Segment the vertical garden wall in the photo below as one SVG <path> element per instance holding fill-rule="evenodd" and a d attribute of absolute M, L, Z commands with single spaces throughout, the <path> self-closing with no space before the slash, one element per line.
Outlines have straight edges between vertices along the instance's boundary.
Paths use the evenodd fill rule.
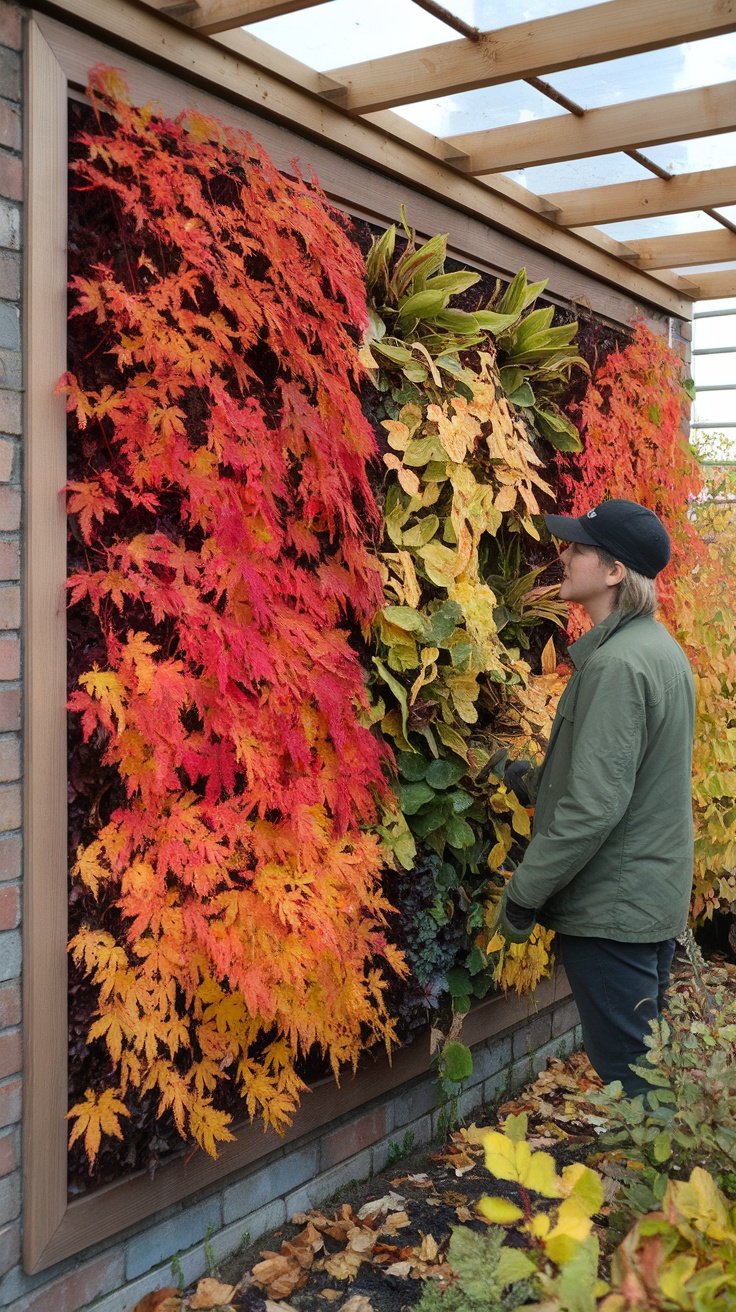
<path fill-rule="evenodd" d="M 67 630 L 70 709 L 66 862 L 56 813 L 34 782 L 46 747 L 37 648 L 30 653 L 29 792 L 35 817 L 29 926 L 29 1070 L 36 1074 L 26 1137 L 29 1277 L 12 1262 L 0 1285 L 1 1307 L 53 1296 L 114 1311 L 160 1279 L 162 1261 L 184 1246 L 193 1275 L 209 1228 L 234 1245 L 253 1211 L 268 1225 L 348 1169 L 370 1171 L 402 1125 L 430 1133 L 435 1095 L 428 1072 L 428 1025 L 457 1033 L 476 1049 L 475 1100 L 528 1070 L 528 1055 L 575 1027 L 549 980 L 527 1001 L 549 967 L 549 936 L 506 955 L 488 928 L 505 873 L 527 837 L 531 818 L 502 787 L 504 754 L 540 753 L 564 679 L 565 622 L 554 600 L 553 548 L 540 535 L 540 510 L 578 508 L 587 493 L 640 496 L 668 515 L 682 545 L 666 618 L 686 639 L 699 603 L 689 575 L 694 560 L 711 589 L 717 564 L 682 513 L 697 476 L 680 437 L 686 399 L 679 359 L 651 328 L 586 314 L 582 325 L 509 257 L 500 280 L 462 271 L 437 234 L 426 244 L 402 230 L 377 241 L 399 204 L 370 228 L 338 214 L 313 185 L 288 177 L 220 112 L 145 108 L 132 67 L 131 98 L 116 75 L 97 74 L 89 106 L 72 110 L 69 270 L 55 266 L 55 291 L 70 277 L 69 359 L 39 377 L 37 340 L 29 352 L 36 417 L 42 388 L 49 419 L 28 463 L 28 505 L 59 504 L 58 452 L 47 473 L 43 446 L 68 407 L 69 615 L 59 610 L 58 538 L 29 587 L 29 618 L 41 610 Z M 71 871 L 70 1099 L 59 1067 L 60 1039 L 37 1016 L 67 967 L 55 914 L 44 914 L 41 846 L 51 853 L 57 909 L 59 872 Z M 714 767 L 703 742 L 702 822 L 728 835 L 726 761 Z M 703 907 L 728 900 L 722 864 L 707 866 L 703 839 Z M 54 1126 L 53 1187 L 38 1174 L 43 1124 Z M 29 561 L 40 560 L 49 523 L 34 510 Z M 238 1124 L 254 1116 L 287 1131 L 282 1144 Z M 58 218 L 34 249 L 57 259 Z M 728 689 L 709 685 L 706 713 L 717 718 Z M 58 111 L 67 94 L 59 74 L 46 79 Z M 73 1157 L 67 1174 L 64 1113 L 70 1103 Z M 323 1106 L 342 1119 L 318 1139 Z M 116 1248 L 110 1238 L 133 1221 L 139 1229 Z M 35 58 L 59 69 L 38 37 Z M 403 1100 L 387 1096 L 402 1080 L 413 1082 Z M 191 1166 L 180 1143 L 200 1144 Z M 46 1092 L 40 1070 L 56 1070 Z"/>

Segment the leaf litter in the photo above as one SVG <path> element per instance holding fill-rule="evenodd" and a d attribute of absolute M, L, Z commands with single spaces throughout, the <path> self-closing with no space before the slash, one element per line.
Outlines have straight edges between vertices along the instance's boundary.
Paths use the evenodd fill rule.
<path fill-rule="evenodd" d="M 405 1173 L 381 1175 L 353 1188 L 354 1201 L 342 1201 L 332 1210 L 314 1209 L 293 1215 L 289 1224 L 265 1237 L 245 1255 L 222 1265 L 222 1280 L 207 1276 L 188 1295 L 169 1287 L 143 1299 L 132 1312 L 326 1312 L 334 1305 L 335 1312 L 399 1312 L 419 1301 L 425 1279 L 446 1283 L 453 1279 L 445 1260 L 452 1227 L 460 1223 L 481 1231 L 487 1228 L 475 1205 L 488 1189 L 489 1177 L 484 1165 L 483 1138 L 490 1128 L 503 1127 L 507 1116 L 527 1112 L 531 1148 L 551 1151 L 560 1165 L 586 1157 L 592 1152 L 605 1120 L 589 1098 L 601 1085 L 582 1052 L 564 1060 L 553 1058 L 531 1084 L 501 1105 L 485 1122 L 456 1129 L 439 1149 L 411 1155 Z M 607 1209 L 618 1187 L 616 1159 L 597 1164 L 605 1179 Z"/>

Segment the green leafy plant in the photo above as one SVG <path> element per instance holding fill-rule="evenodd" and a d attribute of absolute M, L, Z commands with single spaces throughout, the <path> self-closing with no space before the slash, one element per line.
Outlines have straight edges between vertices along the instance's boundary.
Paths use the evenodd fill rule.
<path fill-rule="evenodd" d="M 414 1148 L 415 1142 L 415 1135 L 412 1131 L 407 1130 L 400 1140 L 389 1139 L 387 1154 L 387 1166 L 390 1167 L 410 1154 Z"/>
<path fill-rule="evenodd" d="M 560 451 L 580 451 L 582 444 L 577 428 L 564 413 L 555 398 L 568 388 L 574 367 L 589 373 L 588 365 L 573 344 L 578 331 L 577 321 L 552 327 L 554 308 L 550 306 L 533 310 L 498 333 L 496 345 L 502 387 L 512 404 L 523 409 L 536 431 Z M 499 314 L 512 313 L 531 304 L 546 286 L 546 282 L 527 284 L 526 271 L 522 268 L 494 305 Z"/>
<path fill-rule="evenodd" d="M 459 1117 L 459 1101 L 465 1081 L 471 1076 L 474 1068 L 471 1049 L 451 1036 L 438 1050 L 436 1059 L 439 1097 L 439 1111 L 438 1123 L 441 1133 L 446 1134 L 457 1124 Z"/>
<path fill-rule="evenodd" d="M 639 1312 L 643 1309 L 678 1309 L 682 1312 L 724 1312 L 733 1306 L 733 1293 L 736 1286 L 736 1206 L 717 1187 L 710 1174 L 701 1167 L 694 1167 L 687 1181 L 669 1180 L 664 1194 L 661 1210 L 639 1219 L 613 1256 L 611 1268 L 613 1288 L 600 1305 L 599 1312 Z"/>
<path fill-rule="evenodd" d="M 559 1175 L 551 1155 L 533 1151 L 527 1141 L 527 1115 L 508 1116 L 503 1130 L 491 1130 L 484 1137 L 485 1163 L 492 1175 L 510 1185 L 518 1201 L 497 1195 L 480 1199 L 478 1211 L 494 1228 L 482 1235 L 463 1227 L 454 1228 L 448 1258 L 456 1279 L 445 1295 L 426 1293 L 420 1305 L 424 1312 L 472 1312 L 483 1303 L 484 1287 L 488 1291 L 486 1307 L 503 1310 L 529 1306 L 545 1312 L 595 1312 L 598 1298 L 606 1293 L 608 1286 L 598 1278 L 599 1244 L 592 1230 L 592 1219 L 603 1203 L 603 1184 L 598 1174 L 579 1162 L 566 1167 Z M 525 1238 L 525 1248 L 506 1246 L 502 1226 L 514 1225 Z M 534 1198 L 548 1200 L 544 1205 Z"/>
<path fill-rule="evenodd" d="M 393 224 L 373 244 L 366 258 L 366 282 L 370 308 L 370 322 L 363 348 L 362 360 L 372 372 L 374 384 L 382 391 L 391 387 L 391 376 L 398 373 L 410 383 L 437 390 L 444 388 L 443 374 L 462 395 L 471 396 L 459 354 L 483 343 L 489 332 L 496 334 L 512 326 L 528 303 L 538 295 L 546 283 L 534 284 L 511 297 L 503 310 L 480 309 L 472 312 L 452 308 L 450 301 L 479 282 L 481 275 L 465 270 L 446 273 L 447 234 L 436 234 L 417 249 L 415 232 L 409 228 L 402 205 L 401 221 L 406 243 L 402 252 L 396 256 L 397 227 Z"/>
<path fill-rule="evenodd" d="M 732 1189 L 736 1178 L 736 1004 L 727 978 L 711 968 L 704 974 L 704 964 L 690 933 L 690 956 L 696 971 L 692 982 L 679 983 L 671 990 L 667 1013 L 651 1024 L 645 1060 L 635 1069 L 652 1087 L 647 1093 L 629 1101 L 617 1083 L 592 1098 L 605 1107 L 611 1127 L 603 1137 L 601 1145 L 618 1147 L 626 1154 L 629 1163 L 619 1200 L 617 1225 L 662 1204 L 669 1176 L 683 1177 L 696 1166 L 707 1168 L 720 1186 Z"/>

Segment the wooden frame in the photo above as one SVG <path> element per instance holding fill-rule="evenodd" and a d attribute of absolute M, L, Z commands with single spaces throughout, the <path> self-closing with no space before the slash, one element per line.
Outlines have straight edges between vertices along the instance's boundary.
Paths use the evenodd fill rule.
<path fill-rule="evenodd" d="M 678 175 L 664 180 L 655 179 L 616 184 L 546 195 L 545 199 L 555 210 L 555 221 L 564 227 L 580 227 L 601 222 L 606 223 L 689 211 L 716 206 L 726 206 L 736 203 L 736 166 Z"/>
<path fill-rule="evenodd" d="M 152 1180 L 146 1171 L 69 1202 L 67 1195 L 67 1062 L 66 677 L 65 512 L 61 490 L 66 480 L 66 418 L 64 401 L 54 390 L 66 366 L 67 108 L 69 91 L 79 66 L 70 56 L 92 62 L 114 55 L 92 39 L 33 13 L 27 27 L 25 132 L 27 234 L 25 276 L 26 443 L 25 688 L 24 1055 L 24 1268 L 36 1273 L 253 1164 L 284 1154 L 285 1147 L 428 1071 L 428 1055 L 424 1043 L 398 1051 L 391 1067 L 383 1056 L 368 1057 L 358 1074 L 337 1091 L 331 1078 L 316 1086 L 283 1140 L 255 1125 L 242 1127 L 235 1143 L 226 1145 L 217 1162 L 198 1154 L 192 1162 L 183 1152 L 159 1168 Z M 569 995 L 564 975 L 545 981 L 532 999 L 494 997 L 479 1005 L 466 1022 L 464 1036 L 471 1045 L 502 1032 Z M 158 85 L 171 80 L 156 72 Z"/>

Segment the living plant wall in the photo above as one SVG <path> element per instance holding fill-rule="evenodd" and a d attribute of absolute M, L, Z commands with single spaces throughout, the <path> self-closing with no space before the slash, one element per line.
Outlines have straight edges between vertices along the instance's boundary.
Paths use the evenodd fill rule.
<path fill-rule="evenodd" d="M 502 887 L 530 832 L 530 816 L 501 782 L 507 754 L 541 754 L 564 678 L 565 614 L 556 599 L 552 544 L 542 541 L 540 511 L 623 493 L 663 507 L 678 539 L 677 576 L 666 596 L 668 617 L 693 645 L 691 568 L 715 570 L 715 558 L 683 515 L 696 473 L 678 432 L 683 394 L 677 361 L 641 326 L 628 345 L 591 320 L 579 327 L 537 301 L 545 289 L 520 273 L 505 290 L 446 265 L 441 235 L 418 247 L 405 222 L 371 243 L 330 209 L 315 186 L 281 176 L 248 137 L 192 112 L 168 121 L 153 107 L 135 108 L 112 70 L 94 70 L 88 109 L 75 107 L 72 193 L 69 415 L 71 1018 L 71 1181 L 76 1190 L 154 1162 L 185 1138 L 212 1152 L 244 1115 L 283 1126 L 313 1075 L 352 1066 L 371 1043 L 392 1046 L 436 1018 L 451 1020 L 492 987 L 531 989 L 550 965 L 551 935 L 538 929 L 529 945 L 507 949 L 488 929 Z M 703 737 L 701 862 L 716 824 L 726 825 L 727 777 L 714 781 Z M 713 862 L 699 874 L 703 912 L 730 894 Z M 704 716 L 722 712 L 728 689 L 706 693 Z"/>

